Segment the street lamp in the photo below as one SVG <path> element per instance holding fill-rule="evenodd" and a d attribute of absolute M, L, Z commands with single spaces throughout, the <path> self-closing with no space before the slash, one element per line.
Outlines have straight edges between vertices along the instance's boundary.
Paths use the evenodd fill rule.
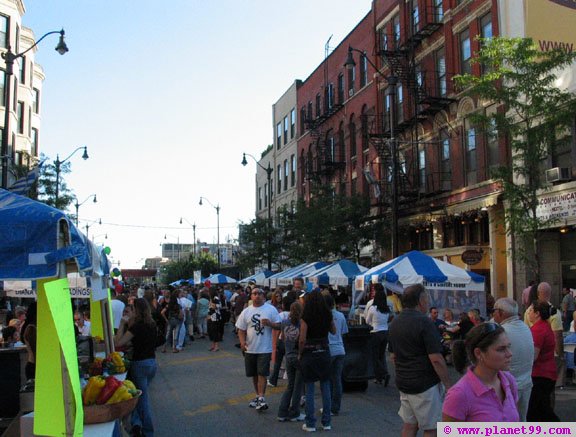
<path fill-rule="evenodd" d="M 205 200 L 214 208 L 215 208 L 217 215 L 217 255 L 218 269 L 220 272 L 221 264 L 220 243 L 220 234 L 219 236 L 220 231 L 219 220 L 220 207 L 221 206 L 217 205 L 216 206 L 211 203 L 209 199 L 206 198 L 201 196 L 199 201 L 199 205 L 203 205 L 203 200 Z"/>
<path fill-rule="evenodd" d="M 262 166 L 255 157 L 247 153 L 243 153 L 243 158 L 241 164 L 246 167 L 247 163 L 246 156 L 250 157 L 255 161 L 257 165 L 265 171 L 267 175 L 268 193 L 268 215 L 267 238 L 267 265 L 269 271 L 273 270 L 272 269 L 272 263 L 271 242 L 272 234 L 271 230 L 272 226 L 271 207 L 272 201 L 272 174 L 273 170 L 271 167 L 269 161 L 267 167 Z"/>
<path fill-rule="evenodd" d="M 167 236 L 169 236 L 177 239 L 178 251 L 178 261 L 180 261 L 180 249 L 179 236 L 169 235 L 171 234 L 165 234 L 164 236 L 164 240 L 167 240 Z M 173 256 L 173 249 L 171 252 Z"/>
<path fill-rule="evenodd" d="M 68 50 L 64 38 L 65 31 L 63 29 L 59 31 L 52 31 L 45 34 L 29 48 L 20 53 L 13 53 L 9 44 L 7 51 L 1 55 L 5 62 L 4 106 L 4 123 L 1 148 L 0 154 L 2 159 L 2 188 L 6 189 L 8 185 L 8 148 L 10 132 L 9 123 L 10 125 L 10 102 L 11 78 L 13 74 L 13 65 L 15 60 L 22 57 L 28 52 L 38 45 L 41 41 L 49 35 L 59 33 L 60 37 L 59 41 L 55 49 L 59 54 L 64 55 Z"/>
<path fill-rule="evenodd" d="M 78 226 L 79 218 L 79 207 L 83 205 L 85 203 L 92 198 L 93 198 L 93 203 L 97 203 L 97 199 L 96 194 L 92 194 L 86 198 L 83 202 L 79 203 L 77 197 L 75 197 L 76 202 L 75 200 L 76 220 L 76 226 Z"/>
<path fill-rule="evenodd" d="M 391 160 L 391 217 L 391 228 L 392 258 L 398 257 L 399 253 L 398 214 L 398 145 L 395 137 L 396 109 L 396 89 L 398 82 L 398 77 L 391 73 L 386 79 L 388 86 L 387 90 L 389 113 L 390 136 L 389 141 Z M 357 52 L 363 55 L 369 64 L 379 73 L 379 69 L 362 51 L 349 46 L 347 58 L 344 67 L 351 71 L 355 66 L 353 52 Z M 382 154 L 380 150 L 377 151 Z"/>
<path fill-rule="evenodd" d="M 68 157 L 61 161 L 58 154 L 56 159 L 54 162 L 56 176 L 55 199 L 55 207 L 58 208 L 59 192 L 59 183 L 62 163 L 63 164 L 66 162 L 77 152 L 82 149 L 84 150 L 82 157 L 83 160 L 87 160 L 89 157 L 87 151 L 87 146 L 80 146 L 73 151 Z"/>
<path fill-rule="evenodd" d="M 185 221 L 192 227 L 193 231 L 193 255 L 196 256 L 196 225 L 195 223 L 191 223 L 185 218 L 181 217 L 180 220 L 180 224 L 183 224 L 183 220 Z"/>

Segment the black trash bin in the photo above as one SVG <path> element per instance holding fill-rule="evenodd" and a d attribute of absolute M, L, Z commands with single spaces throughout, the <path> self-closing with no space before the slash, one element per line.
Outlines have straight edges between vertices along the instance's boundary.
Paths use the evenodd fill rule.
<path fill-rule="evenodd" d="M 374 374 L 372 354 L 372 349 L 370 345 L 370 333 L 371 327 L 367 325 L 354 325 L 349 327 L 349 333 L 343 337 L 346 354 L 344 364 L 342 376 L 343 385 L 345 391 L 358 390 L 366 390 L 368 386 L 368 381 L 374 378 Z"/>

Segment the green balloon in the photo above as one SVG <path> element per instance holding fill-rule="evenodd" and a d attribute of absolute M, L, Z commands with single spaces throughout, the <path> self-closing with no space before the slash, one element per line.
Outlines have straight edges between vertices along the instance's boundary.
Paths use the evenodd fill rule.
<path fill-rule="evenodd" d="M 103 250 L 106 255 L 108 255 L 112 252 L 111 251 L 110 247 L 106 246 Z"/>

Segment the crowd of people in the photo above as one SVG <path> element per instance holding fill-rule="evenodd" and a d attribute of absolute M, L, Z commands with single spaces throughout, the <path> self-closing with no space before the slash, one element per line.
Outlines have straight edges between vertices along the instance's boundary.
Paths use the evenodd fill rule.
<path fill-rule="evenodd" d="M 551 305 L 551 286 L 545 282 L 531 285 L 523 295 L 523 318 L 518 304 L 511 297 L 489 302 L 486 313 L 474 309 L 460 312 L 456 318 L 452 309 L 444 309 L 441 319 L 439 309 L 429 305 L 430 297 L 423 285 L 410 286 L 399 296 L 374 283 L 362 316 L 370 329 L 370 344 L 375 383 L 388 386 L 392 374 L 388 366 L 388 355 L 394 367 L 395 383 L 400 393 L 400 411 L 404 436 L 416 435 L 419 429 L 426 435 L 435 435 L 437 421 L 560 421 L 554 410 L 554 390 L 557 383 L 564 384 L 565 371 L 563 327 L 573 331 L 566 340 L 576 342 L 572 291 L 564 291 L 560 310 Z M 339 415 L 342 401 L 342 375 L 346 353 L 343 338 L 349 331 L 345 315 L 336 309 L 336 301 L 342 298 L 329 289 L 306 291 L 302 279 L 295 279 L 291 287 L 272 290 L 249 285 L 164 288 L 135 286 L 115 295 L 111 302 L 115 332 L 114 343 L 131 361 L 128 377 L 143 391 L 128 424 L 132 435 L 154 435 L 154 427 L 148 388 L 157 371 L 156 351 L 178 353 L 188 344 L 208 338 L 210 352 L 220 352 L 225 326 L 230 320 L 238 339 L 236 345 L 243 352 L 246 376 L 252 380 L 255 396 L 248 406 L 262 412 L 270 408 L 265 394 L 268 386 L 277 386 L 283 368 L 287 383 L 278 405 L 277 418 L 279 422 L 302 422 L 303 431 L 312 432 L 318 430 L 315 403 L 315 388 L 318 381 L 321 395 L 320 424 L 323 430 L 332 430 L 332 417 Z M 4 345 L 27 347 L 26 377 L 34 379 L 36 339 L 36 305 L 34 301 L 28 308 L 16 307 L 2 333 Z M 90 315 L 87 308 L 74 310 L 74 324 L 77 336 L 90 336 Z M 451 364 L 463 375 L 457 382 L 451 380 L 447 364 Z"/>

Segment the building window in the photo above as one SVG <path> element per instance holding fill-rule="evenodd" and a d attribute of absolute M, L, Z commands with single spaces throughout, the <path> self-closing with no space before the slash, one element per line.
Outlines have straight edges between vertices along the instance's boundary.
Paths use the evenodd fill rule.
<path fill-rule="evenodd" d="M 470 64 L 471 56 L 471 46 L 470 35 L 469 30 L 464 30 L 460 35 L 460 46 L 461 68 L 461 74 L 467 74 L 471 73 L 471 62 Z"/>
<path fill-rule="evenodd" d="M 412 0 L 411 15 L 412 20 L 411 21 L 413 34 L 419 32 L 420 28 L 420 19 L 418 1 L 420 0 Z"/>
<path fill-rule="evenodd" d="M 493 36 L 492 25 L 491 14 L 489 13 L 482 17 L 480 21 L 481 29 L 481 37 L 485 39 L 493 38 L 491 37 Z"/>
<path fill-rule="evenodd" d="M 285 116 L 284 119 L 284 130 L 283 134 L 284 141 L 284 145 L 286 145 L 288 140 L 288 133 L 289 125 L 288 116 Z"/>
<path fill-rule="evenodd" d="M 368 82 L 368 59 L 366 53 L 363 53 L 360 59 L 360 88 L 364 87 Z"/>
<path fill-rule="evenodd" d="M 277 167 L 277 193 L 280 194 L 282 190 L 282 168 L 281 164 L 278 164 Z"/>
<path fill-rule="evenodd" d="M 476 131 L 474 127 L 470 125 L 469 121 L 466 119 L 464 134 L 464 140 L 465 152 L 466 160 L 465 159 L 466 166 L 466 177 L 467 185 L 474 185 L 477 181 L 477 158 L 476 135 Z"/>
<path fill-rule="evenodd" d="M 40 91 L 36 88 L 34 88 L 33 91 L 32 95 L 33 99 L 32 105 L 34 113 L 38 114 L 40 111 L 39 112 L 40 98 Z"/>
<path fill-rule="evenodd" d="M 313 118 L 313 115 L 312 102 L 310 101 L 308 103 L 307 114 L 307 118 L 310 122 Z"/>
<path fill-rule="evenodd" d="M 344 76 L 341 72 L 338 76 L 338 85 L 337 83 L 338 90 L 337 88 L 338 96 L 338 103 L 342 105 L 345 99 L 344 94 Z"/>
<path fill-rule="evenodd" d="M 336 160 L 336 154 L 334 137 L 333 136 L 332 131 L 330 131 L 326 140 L 327 151 L 328 159 L 329 162 L 334 163 Z"/>
<path fill-rule="evenodd" d="M 32 109 L 30 105 L 28 108 L 28 137 L 31 137 L 32 119 Z"/>
<path fill-rule="evenodd" d="M 278 150 L 281 146 L 282 130 L 282 124 L 279 122 L 276 127 L 277 129 L 277 134 L 276 132 L 277 137 L 277 141 L 276 141 Z"/>
<path fill-rule="evenodd" d="M 288 188 L 289 170 L 289 164 L 287 159 L 285 160 L 284 161 L 284 190 L 285 192 Z"/>
<path fill-rule="evenodd" d="M 316 97 L 316 118 L 320 117 L 322 114 L 321 102 L 321 98 L 320 94 L 317 94 Z"/>
<path fill-rule="evenodd" d="M 302 136 L 305 132 L 306 120 L 306 110 L 304 106 L 301 108 L 300 115 L 300 127 L 301 125 L 300 133 Z"/>
<path fill-rule="evenodd" d="M 293 153 L 291 156 L 291 182 L 290 186 L 293 187 L 295 186 L 296 178 L 296 157 Z"/>
<path fill-rule="evenodd" d="M 2 15 L 0 15 L 0 47 L 7 48 L 8 48 L 9 42 L 9 26 L 10 22 L 9 17 Z"/>
<path fill-rule="evenodd" d="M 38 129 L 36 128 L 32 128 L 31 131 L 31 155 L 35 157 L 39 156 L 38 155 Z"/>
<path fill-rule="evenodd" d="M 338 162 L 345 163 L 345 138 L 344 134 L 343 123 L 342 124 L 341 122 L 340 127 L 338 134 L 338 154 L 337 158 Z"/>
<path fill-rule="evenodd" d="M 500 163 L 499 154 L 499 149 L 497 128 L 495 119 L 490 119 L 487 127 L 485 141 L 486 141 L 487 153 L 488 162 L 487 162 L 489 171 L 491 171 L 498 167 Z"/>
<path fill-rule="evenodd" d="M 18 134 L 24 134 L 24 102 L 18 101 L 17 106 L 18 126 Z"/>
<path fill-rule="evenodd" d="M 5 99 L 5 94 L 6 80 L 7 76 L 5 71 L 4 70 L 0 70 L 0 101 L 2 104 L 2 106 L 6 106 Z"/>
<path fill-rule="evenodd" d="M 420 144 L 418 152 L 418 162 L 419 184 L 422 190 L 426 190 L 426 152 L 424 146 Z"/>
<path fill-rule="evenodd" d="M 266 182 L 264 185 L 264 207 L 268 207 L 268 205 L 271 200 L 269 197 L 269 190 L 268 185 Z"/>
<path fill-rule="evenodd" d="M 355 177 L 354 176 L 351 180 L 350 192 L 352 197 L 354 197 L 357 193 L 357 178 Z"/>
<path fill-rule="evenodd" d="M 290 120 L 290 138 L 293 139 L 295 135 L 296 129 L 296 111 L 294 107 L 291 111 Z"/>
<path fill-rule="evenodd" d="M 362 149 L 366 151 L 369 147 L 369 143 L 368 138 L 369 138 L 368 125 L 368 116 L 366 108 L 366 106 L 365 105 L 362 109 L 361 120 L 361 133 Z"/>
<path fill-rule="evenodd" d="M 20 82 L 23 84 L 25 84 L 26 80 L 26 57 L 22 57 L 20 63 Z"/>
<path fill-rule="evenodd" d="M 392 34 L 393 38 L 394 46 L 393 48 L 396 49 L 400 47 L 401 30 L 400 23 L 400 18 L 397 14 L 392 20 L 392 30 L 393 30 Z"/>
<path fill-rule="evenodd" d="M 397 123 L 399 123 L 403 122 L 404 118 L 403 107 L 403 89 L 402 84 L 399 83 L 397 86 L 396 93 L 396 119 Z"/>
<path fill-rule="evenodd" d="M 437 89 L 439 97 L 445 97 L 447 94 L 447 86 L 446 67 L 445 50 L 446 49 L 442 48 L 437 51 L 435 56 L 437 77 Z"/>
<path fill-rule="evenodd" d="M 355 87 L 355 80 L 356 68 L 354 67 L 349 69 L 348 70 L 348 97 L 352 97 L 354 93 Z"/>
<path fill-rule="evenodd" d="M 446 191 L 450 190 L 451 184 L 451 174 L 450 151 L 450 140 L 447 133 L 444 129 L 442 132 L 441 130 L 440 143 L 441 148 L 440 153 L 440 161 L 441 173 L 440 177 L 441 183 L 441 189 Z"/>
<path fill-rule="evenodd" d="M 356 127 L 354 121 L 351 121 L 349 127 L 349 131 L 350 139 L 349 137 L 350 145 L 350 156 L 355 158 L 356 154 Z"/>
<path fill-rule="evenodd" d="M 443 21 L 443 0 L 434 0 L 434 16 L 435 22 L 439 22 Z"/>
<path fill-rule="evenodd" d="M 259 187 L 258 190 L 258 210 L 261 210 L 262 208 L 262 187 Z"/>
<path fill-rule="evenodd" d="M 328 111 L 332 110 L 332 109 L 334 105 L 334 88 L 333 83 L 329 83 L 326 92 L 326 101 L 327 109 Z"/>

